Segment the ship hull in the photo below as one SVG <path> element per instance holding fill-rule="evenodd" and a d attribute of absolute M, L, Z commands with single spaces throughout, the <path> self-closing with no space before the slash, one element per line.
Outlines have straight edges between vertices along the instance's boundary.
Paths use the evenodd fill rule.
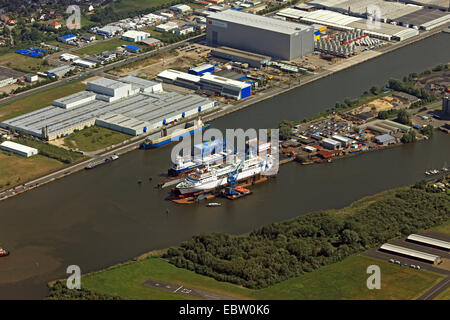
<path fill-rule="evenodd" d="M 226 176 L 200 184 L 193 186 L 185 187 L 181 187 L 177 188 L 181 194 L 190 194 L 204 191 L 217 188 L 218 187 L 224 186 L 229 182 Z M 237 181 L 245 179 L 261 174 L 261 167 L 257 166 L 259 167 L 254 168 L 250 168 L 239 173 L 237 177 Z"/>
<path fill-rule="evenodd" d="M 181 169 L 175 169 L 171 168 L 168 170 L 168 174 L 172 176 L 176 176 L 180 174 L 185 172 L 190 171 L 201 166 L 202 166 L 202 164 L 198 164 L 198 165 L 188 167 Z"/>
<path fill-rule="evenodd" d="M 166 139 L 158 139 L 158 142 L 153 143 L 153 142 L 149 143 L 143 142 L 140 147 L 142 149 L 152 149 L 164 146 L 173 142 L 179 141 L 181 138 L 192 135 L 198 132 L 200 132 L 207 128 L 207 125 L 200 128 L 195 128 L 193 129 L 177 135 L 175 136 L 169 136 L 168 135 Z"/>

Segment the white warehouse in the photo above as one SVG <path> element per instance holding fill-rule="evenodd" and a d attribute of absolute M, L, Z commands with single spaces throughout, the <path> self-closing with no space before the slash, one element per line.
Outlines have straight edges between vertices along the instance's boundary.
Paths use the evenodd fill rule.
<path fill-rule="evenodd" d="M 10 141 L 4 141 L 4 142 L 0 144 L 0 149 L 20 155 L 26 157 L 30 157 L 34 155 L 38 154 L 38 150 L 27 146 Z"/>
<path fill-rule="evenodd" d="M 138 42 L 146 39 L 150 37 L 151 35 L 150 33 L 139 31 L 130 30 L 122 34 L 121 39 L 122 37 L 122 40 L 133 42 Z"/>
<path fill-rule="evenodd" d="M 163 92 L 161 83 L 131 76 L 114 80 L 101 78 L 88 82 L 87 91 L 82 92 L 53 101 L 53 105 L 0 123 L 0 127 L 8 130 L 13 129 L 44 139 L 51 140 L 70 134 L 75 130 L 80 130 L 87 126 L 91 126 L 95 124 L 133 135 L 137 135 L 160 128 L 185 118 L 194 117 L 216 106 L 216 102 L 200 96 L 191 94 L 187 95 L 174 92 Z"/>

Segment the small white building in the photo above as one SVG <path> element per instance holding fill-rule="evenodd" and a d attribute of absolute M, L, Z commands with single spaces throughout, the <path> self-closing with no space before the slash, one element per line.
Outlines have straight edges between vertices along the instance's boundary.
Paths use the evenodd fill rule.
<path fill-rule="evenodd" d="M 193 9 L 187 5 L 182 4 L 178 4 L 170 7 L 170 11 L 171 10 L 178 13 L 183 14 L 191 11 Z"/>
<path fill-rule="evenodd" d="M 86 41 L 92 41 L 96 40 L 96 39 L 95 35 L 88 34 L 84 34 L 83 36 L 82 34 L 82 39 Z"/>
<path fill-rule="evenodd" d="M 144 40 L 150 37 L 151 35 L 150 33 L 139 31 L 130 30 L 121 35 L 122 40 L 133 42 L 136 42 Z"/>
<path fill-rule="evenodd" d="M 31 83 L 34 82 L 38 81 L 38 75 L 34 74 L 29 74 L 25 75 L 25 77 L 26 81 Z"/>
<path fill-rule="evenodd" d="M 38 154 L 38 150 L 27 146 L 10 141 L 4 141 L 4 142 L 0 144 L 0 149 L 20 155 L 26 157 L 30 157 L 34 155 Z"/>
<path fill-rule="evenodd" d="M 173 33 L 179 35 L 186 35 L 186 34 L 194 32 L 194 26 L 189 25 L 185 25 L 179 29 L 174 30 Z"/>
<path fill-rule="evenodd" d="M 170 13 L 166 12 L 161 12 L 160 15 L 169 19 L 172 18 L 173 18 L 174 15 Z"/>
<path fill-rule="evenodd" d="M 68 62 L 66 61 L 73 61 L 80 58 L 79 57 L 79 56 L 67 53 L 63 53 L 60 57 L 60 60 Z"/>
<path fill-rule="evenodd" d="M 338 141 L 332 139 L 326 138 L 322 140 L 322 144 L 326 149 L 333 150 L 339 149 L 341 147 L 341 143 Z"/>
<path fill-rule="evenodd" d="M 97 66 L 97 64 L 93 62 L 83 59 L 78 59 L 73 62 L 75 66 L 76 65 L 85 68 L 93 68 Z"/>
<path fill-rule="evenodd" d="M 175 22 L 166 22 L 168 23 L 161 24 L 156 26 L 156 31 L 161 32 L 169 32 L 178 29 L 178 24 Z"/>

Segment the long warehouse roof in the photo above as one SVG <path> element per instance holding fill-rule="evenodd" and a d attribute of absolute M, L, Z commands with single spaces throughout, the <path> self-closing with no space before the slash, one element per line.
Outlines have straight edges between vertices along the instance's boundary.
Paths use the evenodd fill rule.
<path fill-rule="evenodd" d="M 412 234 L 407 237 L 408 240 L 419 242 L 430 245 L 450 250 L 450 242 L 442 240 L 432 238 L 416 234 Z"/>
<path fill-rule="evenodd" d="M 254 14 L 246 13 L 235 10 L 229 9 L 221 12 L 213 13 L 208 16 L 208 20 L 218 20 L 231 23 L 242 24 L 248 26 L 267 30 L 287 34 L 294 34 L 300 31 L 310 29 L 310 26 L 280 20 L 264 16 Z"/>
<path fill-rule="evenodd" d="M 0 146 L 1 146 L 14 150 L 27 153 L 30 152 L 36 152 L 37 150 L 37 149 L 27 146 L 10 141 L 4 141 L 4 142 L 0 144 Z"/>
<path fill-rule="evenodd" d="M 435 255 L 415 250 L 386 243 L 380 247 L 380 249 L 400 254 L 428 261 L 434 263 L 440 260 L 440 256 Z"/>
<path fill-rule="evenodd" d="M 48 133 L 51 134 L 62 132 L 66 129 L 85 122 L 94 120 L 99 117 L 111 113 L 120 114 L 126 117 L 134 118 L 151 123 L 155 123 L 162 120 L 183 112 L 194 109 L 211 102 L 209 99 L 196 95 L 186 95 L 173 92 L 171 92 L 153 94 L 147 93 L 141 93 L 109 103 L 101 100 L 94 100 L 69 109 L 65 109 L 55 106 L 51 106 L 37 110 L 0 123 L 3 127 L 8 126 L 18 128 L 32 132 L 36 135 L 41 135 L 42 128 L 47 127 Z M 110 83 L 104 82 L 105 86 Z"/>
<path fill-rule="evenodd" d="M 372 8 L 376 8 L 380 10 L 380 18 L 394 19 L 407 14 L 420 10 L 422 7 L 420 6 L 395 2 L 391 2 L 382 0 L 314 0 L 307 3 L 319 7 L 323 7 L 333 9 L 342 12 L 349 12 L 360 15 L 365 15 L 367 11 Z"/>

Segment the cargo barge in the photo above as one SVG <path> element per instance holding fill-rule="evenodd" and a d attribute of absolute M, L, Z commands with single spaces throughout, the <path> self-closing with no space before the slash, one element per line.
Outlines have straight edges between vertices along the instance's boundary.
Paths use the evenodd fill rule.
<path fill-rule="evenodd" d="M 88 164 L 85 168 L 86 169 L 92 169 L 100 165 L 113 161 L 118 159 L 119 157 L 119 156 L 115 154 L 111 156 L 97 161 L 94 161 Z"/>
<path fill-rule="evenodd" d="M 197 120 L 194 124 L 187 124 L 185 128 L 179 130 L 175 130 L 171 133 L 167 134 L 167 129 L 163 129 L 161 132 L 162 137 L 156 139 L 148 138 L 140 145 L 140 149 L 152 149 L 160 147 L 180 140 L 181 138 L 192 135 L 198 132 L 200 132 L 207 128 L 209 124 L 205 125 L 201 120 Z"/>

